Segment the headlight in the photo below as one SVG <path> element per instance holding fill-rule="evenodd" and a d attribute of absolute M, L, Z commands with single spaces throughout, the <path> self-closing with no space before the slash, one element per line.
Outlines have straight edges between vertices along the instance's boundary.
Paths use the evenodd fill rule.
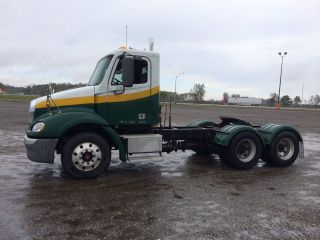
<path fill-rule="evenodd" d="M 42 131 L 45 127 L 45 123 L 41 122 L 38 122 L 33 126 L 32 131 L 34 132 L 38 132 Z"/>
<path fill-rule="evenodd" d="M 32 100 L 30 103 L 29 112 L 32 113 L 35 111 L 36 103 L 36 99 Z"/>

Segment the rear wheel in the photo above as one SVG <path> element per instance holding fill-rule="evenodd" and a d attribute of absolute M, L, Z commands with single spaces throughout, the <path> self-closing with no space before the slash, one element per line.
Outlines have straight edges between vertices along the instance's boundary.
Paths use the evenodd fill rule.
<path fill-rule="evenodd" d="M 225 162 L 232 167 L 238 169 L 250 169 L 256 165 L 260 157 L 262 148 L 260 140 L 254 133 L 250 132 L 243 132 L 236 135 L 232 140 L 230 144 L 223 152 L 220 156 L 221 160 Z"/>
<path fill-rule="evenodd" d="M 64 146 L 61 157 L 62 164 L 64 168 L 72 177 L 77 178 L 94 178 L 99 176 L 106 170 L 110 163 L 111 157 L 111 153 L 109 144 L 100 136 L 94 133 L 82 133 L 72 137 L 72 138 L 68 140 Z"/>
<path fill-rule="evenodd" d="M 288 131 L 284 131 L 284 132 L 279 133 L 272 142 L 269 154 L 264 157 L 265 160 L 275 166 L 282 167 L 286 167 L 291 165 L 297 158 L 299 151 L 299 141 L 297 137 L 294 133 Z"/>

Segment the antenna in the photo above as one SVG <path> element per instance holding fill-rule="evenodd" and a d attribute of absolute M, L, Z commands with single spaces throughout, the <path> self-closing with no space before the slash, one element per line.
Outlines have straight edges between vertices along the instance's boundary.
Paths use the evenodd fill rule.
<path fill-rule="evenodd" d="M 128 48 L 127 45 L 127 24 L 126 27 L 126 50 Z"/>

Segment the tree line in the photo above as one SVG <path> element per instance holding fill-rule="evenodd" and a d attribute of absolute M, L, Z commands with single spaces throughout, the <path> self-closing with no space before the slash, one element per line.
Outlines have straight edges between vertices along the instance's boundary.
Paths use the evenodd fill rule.
<path fill-rule="evenodd" d="M 42 96 L 47 94 L 48 90 L 48 84 L 35 84 L 29 85 L 25 87 L 17 87 L 9 85 L 4 84 L 0 81 L 0 89 L 2 89 L 5 93 L 12 94 L 18 94 L 33 95 L 37 95 Z M 69 83 L 52 83 L 51 86 L 54 91 L 57 92 L 66 90 L 79 87 L 86 86 L 86 84 L 79 83 L 75 84 Z"/>
<path fill-rule="evenodd" d="M 320 97 L 317 93 L 316 95 L 312 95 L 309 100 L 304 100 L 304 103 L 302 101 L 302 100 L 300 96 L 296 96 L 293 98 L 292 99 L 289 95 L 285 95 L 280 98 L 280 103 L 284 106 L 297 106 L 302 104 L 307 104 L 310 105 L 315 106 L 319 105 L 320 101 Z M 275 105 L 278 101 L 278 94 L 275 93 L 271 93 L 269 98 L 266 100 L 268 105 L 272 105 L 271 106 Z"/>
<path fill-rule="evenodd" d="M 320 97 L 317 93 L 316 95 L 312 95 L 309 100 L 304 100 L 304 103 L 303 103 L 301 98 L 300 96 L 296 96 L 292 98 L 288 95 L 284 95 L 280 98 L 280 102 L 282 106 L 298 106 L 302 104 L 306 105 L 307 104 L 312 106 L 316 106 L 320 104 Z M 263 99 L 262 105 L 273 106 L 275 106 L 278 102 L 278 94 L 276 93 L 271 93 L 269 98 L 267 99 Z M 227 104 L 229 99 L 229 95 L 226 91 L 221 98 L 223 98 L 222 103 Z M 239 98 L 241 94 L 232 94 L 231 97 L 235 98 Z"/>
<path fill-rule="evenodd" d="M 204 99 L 206 91 L 204 84 L 194 84 L 193 88 L 187 93 L 180 94 L 168 91 L 160 91 L 160 101 L 165 102 L 183 102 L 206 103 L 219 103 L 226 104 L 228 103 L 229 95 L 227 92 L 223 93 L 222 100 L 215 100 L 213 99 L 205 101 Z M 48 84 L 33 84 L 26 87 L 17 87 L 4 84 L 0 81 L 0 87 L 5 93 L 14 94 L 38 95 L 41 96 L 46 95 L 48 90 Z M 296 96 L 292 98 L 288 95 L 284 95 L 280 98 L 280 102 L 282 106 L 298 106 L 302 104 L 307 105 L 316 106 L 320 105 L 320 96 L 317 94 L 312 96 L 308 100 L 303 103 L 300 96 Z M 74 84 L 70 83 L 52 83 L 51 85 L 55 92 L 57 92 L 74 88 L 86 86 L 86 84 L 78 83 Z M 262 105 L 271 106 L 275 106 L 278 101 L 278 93 L 271 93 L 269 98 L 263 100 Z M 239 98 L 240 94 L 234 93 L 230 97 Z"/>
<path fill-rule="evenodd" d="M 168 101 L 177 102 L 193 102 L 198 103 L 205 102 L 204 100 L 205 92 L 206 94 L 205 85 L 203 84 L 194 84 L 193 88 L 191 89 L 190 89 L 189 93 L 184 93 L 180 94 L 173 92 L 165 91 L 161 91 L 160 96 L 160 101 L 165 102 L 170 102 Z"/>

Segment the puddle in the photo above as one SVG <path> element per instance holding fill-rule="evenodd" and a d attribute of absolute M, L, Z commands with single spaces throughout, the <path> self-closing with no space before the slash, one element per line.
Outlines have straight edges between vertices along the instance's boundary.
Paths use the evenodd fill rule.
<path fill-rule="evenodd" d="M 158 153 L 142 154 L 136 154 L 129 157 L 130 161 L 123 164 L 118 158 L 118 152 L 113 150 L 112 154 L 112 158 L 110 166 L 113 170 L 120 169 L 129 169 L 138 171 L 143 169 L 150 168 L 159 169 L 161 176 L 166 177 L 179 177 L 183 175 L 182 172 L 187 160 L 187 156 L 193 153 L 186 153 L 180 152 L 168 154 L 163 153 L 161 157 Z"/>
<path fill-rule="evenodd" d="M 303 134 L 303 137 L 302 135 L 304 142 L 304 148 L 306 153 L 313 152 L 320 152 L 320 134 L 310 133 L 306 133 L 308 134 Z"/>
<path fill-rule="evenodd" d="M 315 196 L 313 195 L 317 192 L 311 191 L 301 190 L 303 191 L 298 191 L 299 197 L 304 201 L 318 205 L 320 204 L 320 198 L 319 196 Z"/>

